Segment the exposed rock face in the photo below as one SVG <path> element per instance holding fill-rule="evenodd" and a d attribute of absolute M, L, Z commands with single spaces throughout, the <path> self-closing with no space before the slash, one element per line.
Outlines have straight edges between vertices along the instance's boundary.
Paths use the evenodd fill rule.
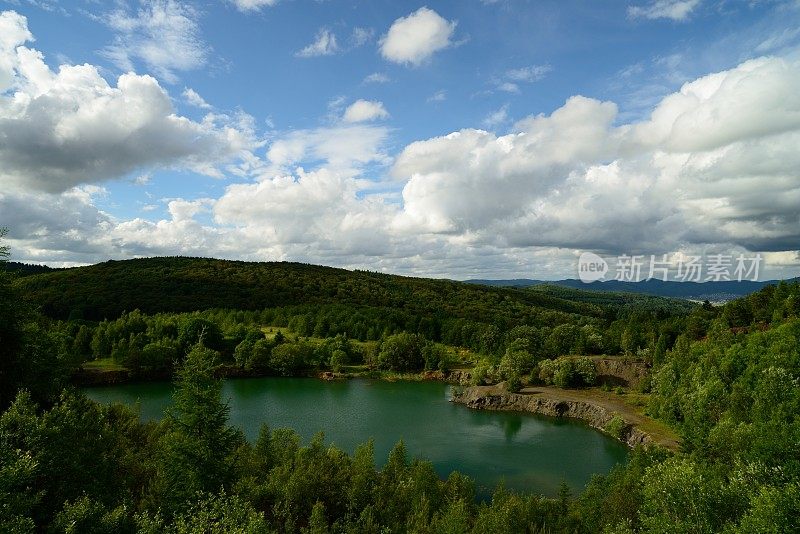
<path fill-rule="evenodd" d="M 649 372 L 649 368 L 645 362 L 628 360 L 621 358 L 597 358 L 593 359 L 596 366 L 598 383 L 606 383 L 610 385 L 620 385 L 634 389 L 638 389 L 640 385 L 647 377 Z"/>
<path fill-rule="evenodd" d="M 473 386 L 453 393 L 452 401 L 474 409 L 514 411 L 527 412 L 556 417 L 567 417 L 583 420 L 596 429 L 607 432 L 606 427 L 613 418 L 620 415 L 590 402 L 551 399 L 546 397 L 522 393 L 502 392 L 496 388 L 479 386 Z M 626 420 L 619 436 L 613 436 L 631 447 L 655 444 L 650 436 Z"/>
<path fill-rule="evenodd" d="M 442 378 L 446 381 L 452 384 L 465 385 L 470 385 L 472 378 L 471 372 L 467 370 L 457 369 L 446 371 L 446 375 Z"/>

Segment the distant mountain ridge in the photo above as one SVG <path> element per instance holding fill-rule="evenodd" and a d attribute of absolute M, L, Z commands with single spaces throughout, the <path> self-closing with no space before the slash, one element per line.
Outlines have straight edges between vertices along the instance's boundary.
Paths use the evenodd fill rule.
<path fill-rule="evenodd" d="M 578 289 L 613 292 L 626 292 L 695 300 L 708 300 L 714 302 L 723 302 L 751 294 L 770 284 L 777 284 L 781 280 L 759 281 L 725 281 L 693 282 L 665 281 L 654 279 L 636 282 L 626 282 L 615 280 L 586 283 L 576 279 L 570 279 L 551 281 L 528 279 L 495 280 L 487 279 L 471 279 L 464 282 L 475 284 L 497 287 L 513 287 L 522 288 L 543 285 L 553 285 Z M 796 281 L 800 278 L 794 278 L 786 281 Z"/>

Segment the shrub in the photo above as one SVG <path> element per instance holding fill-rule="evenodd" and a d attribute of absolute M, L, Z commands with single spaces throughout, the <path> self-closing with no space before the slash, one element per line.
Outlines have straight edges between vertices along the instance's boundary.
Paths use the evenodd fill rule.
<path fill-rule="evenodd" d="M 509 347 L 500 361 L 499 370 L 501 377 L 508 378 L 513 375 L 519 376 L 528 372 L 532 369 L 534 362 L 534 358 L 529 352 Z"/>
<path fill-rule="evenodd" d="M 610 435 L 618 439 L 622 440 L 625 432 L 628 427 L 628 423 L 619 415 L 615 414 L 609 422 L 604 426 L 604 430 Z"/>
<path fill-rule="evenodd" d="M 582 357 L 574 360 L 573 363 L 574 375 L 573 380 L 577 379 L 581 384 L 579 385 L 589 386 L 594 385 L 597 379 L 596 363 L 589 358 Z"/>
<path fill-rule="evenodd" d="M 546 359 L 539 362 L 539 379 L 543 382 L 548 385 L 552 384 L 557 365 L 556 361 L 550 359 Z"/>
<path fill-rule="evenodd" d="M 485 361 L 481 361 L 472 369 L 471 376 L 471 381 L 472 385 L 482 385 L 489 374 L 489 365 Z"/>
<path fill-rule="evenodd" d="M 348 363 L 348 359 L 347 354 L 342 350 L 338 349 L 334 350 L 330 358 L 330 365 L 331 369 L 335 372 L 340 372 L 343 366 Z"/>
<path fill-rule="evenodd" d="M 295 343 L 284 343 L 273 348 L 269 360 L 269 367 L 277 373 L 283 376 L 291 376 L 296 374 L 303 369 L 308 369 L 314 367 L 316 363 L 314 356 L 314 347 L 306 342 L 299 342 Z"/>
<path fill-rule="evenodd" d="M 418 371 L 422 369 L 425 364 L 423 353 L 424 339 L 418 335 L 406 333 L 399 333 L 388 337 L 382 342 L 378 358 L 378 367 L 395 371 Z"/>
<path fill-rule="evenodd" d="M 141 366 L 147 368 L 154 370 L 164 370 L 171 369 L 173 365 L 180 359 L 181 354 L 179 344 L 174 340 L 165 339 L 160 341 L 150 343 L 144 346 L 141 352 Z"/>
<path fill-rule="evenodd" d="M 552 380 L 554 385 L 563 388 L 569 387 L 574 382 L 574 366 L 572 360 L 558 360 L 556 363 L 556 368 L 554 372 Z"/>
<path fill-rule="evenodd" d="M 187 350 L 200 342 L 206 347 L 215 350 L 221 350 L 225 347 L 220 327 L 215 323 L 198 317 L 194 317 L 184 321 L 180 328 L 178 340 L 182 347 Z"/>
<path fill-rule="evenodd" d="M 548 384 L 552 384 L 562 388 L 590 386 L 596 382 L 597 377 L 595 364 L 591 359 L 583 357 L 575 359 L 544 360 L 539 363 L 539 379 Z"/>
<path fill-rule="evenodd" d="M 522 388 L 522 384 L 519 375 L 513 374 L 506 380 L 505 386 L 506 390 L 510 392 L 515 393 L 519 392 Z"/>
<path fill-rule="evenodd" d="M 250 355 L 244 367 L 249 370 L 263 371 L 270 367 L 273 348 L 273 343 L 266 339 L 261 338 L 253 344 Z"/>
<path fill-rule="evenodd" d="M 443 370 L 448 367 L 449 359 L 449 355 L 443 346 L 429 341 L 422 349 L 423 358 L 425 362 L 425 369 L 430 370 L 439 369 Z"/>

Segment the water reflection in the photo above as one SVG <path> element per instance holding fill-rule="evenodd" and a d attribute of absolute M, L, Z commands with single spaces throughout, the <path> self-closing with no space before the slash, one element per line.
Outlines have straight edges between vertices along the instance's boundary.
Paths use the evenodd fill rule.
<path fill-rule="evenodd" d="M 514 437 L 514 436 L 518 434 L 522 427 L 522 416 L 518 414 L 509 414 L 501 423 L 503 427 L 505 437 L 507 441 L 511 441 Z"/>

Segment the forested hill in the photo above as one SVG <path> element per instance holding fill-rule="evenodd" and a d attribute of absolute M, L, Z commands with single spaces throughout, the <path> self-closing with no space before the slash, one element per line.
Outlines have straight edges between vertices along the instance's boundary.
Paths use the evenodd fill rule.
<path fill-rule="evenodd" d="M 31 264 L 9 261 L 4 264 L 5 270 L 13 273 L 19 276 L 25 276 L 55 271 L 57 269 L 44 265 Z"/>
<path fill-rule="evenodd" d="M 247 262 L 185 257 L 160 257 L 107 262 L 90 266 L 56 270 L 19 277 L 15 283 L 30 302 L 48 316 L 63 319 L 70 317 L 97 320 L 119 316 L 122 312 L 137 309 L 147 313 L 192 311 L 215 308 L 249 310 L 298 305 L 337 305 L 362 308 L 384 309 L 412 315 L 470 319 L 505 326 L 522 323 L 533 324 L 557 324 L 574 320 L 577 316 L 610 318 L 616 315 L 618 305 L 608 299 L 590 301 L 583 291 L 578 299 L 572 294 L 555 294 L 545 291 L 526 291 L 515 288 L 487 287 L 446 280 L 407 277 L 286 262 Z M 685 304 L 660 298 L 660 306 L 685 312 Z"/>
<path fill-rule="evenodd" d="M 404 277 L 364 271 L 354 271 L 296 263 L 276 262 L 247 262 L 185 257 L 161 257 L 109 262 L 20 277 L 14 282 L 30 302 L 48 316 L 64 319 L 69 317 L 96 320 L 117 317 L 124 311 L 138 309 L 146 313 L 190 311 L 217 308 L 249 310 L 298 305 L 338 305 L 387 309 L 417 315 L 435 315 L 509 324 L 523 322 L 532 324 L 564 322 L 578 316 L 601 317 L 607 311 L 594 303 L 576 302 L 543 293 L 523 291 L 511 288 L 492 288 L 444 280 Z"/>

